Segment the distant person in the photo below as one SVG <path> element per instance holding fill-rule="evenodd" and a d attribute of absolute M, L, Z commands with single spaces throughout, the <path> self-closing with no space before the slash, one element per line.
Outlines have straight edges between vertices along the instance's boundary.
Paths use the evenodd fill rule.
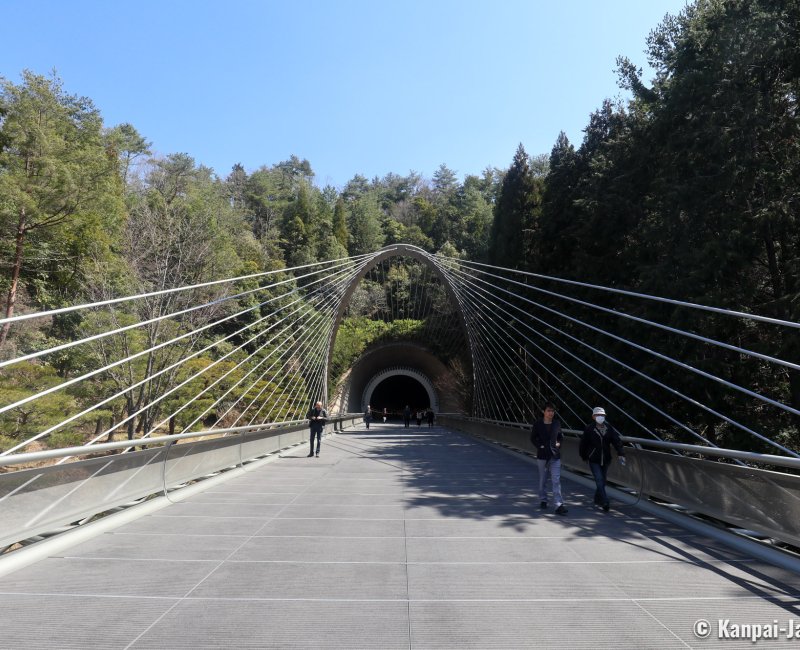
<path fill-rule="evenodd" d="M 608 468 L 612 461 L 611 445 L 615 448 L 621 465 L 625 467 L 626 463 L 623 446 L 619 432 L 606 420 L 606 413 L 603 407 L 595 407 L 592 413 L 592 421 L 585 429 L 581 439 L 579 449 L 580 457 L 588 463 L 596 484 L 596 489 L 594 495 L 594 504 L 600 506 L 607 512 L 610 506 L 606 490 Z"/>
<path fill-rule="evenodd" d="M 567 514 L 568 510 L 563 503 L 560 480 L 561 463 L 560 454 L 560 449 L 563 439 L 560 420 L 556 415 L 555 406 L 549 402 L 544 405 L 543 416 L 532 425 L 531 440 L 537 451 L 537 462 L 539 473 L 539 487 L 540 509 L 546 509 L 548 505 L 546 484 L 549 472 L 551 479 L 554 505 L 556 514 L 563 515 Z"/>
<path fill-rule="evenodd" d="M 318 400 L 309 412 L 307 416 L 309 420 L 310 432 L 310 448 L 308 457 L 314 456 L 314 441 L 316 435 L 316 457 L 319 457 L 320 453 L 321 440 L 327 416 L 327 412 L 322 407 L 322 402 Z"/>
<path fill-rule="evenodd" d="M 406 405 L 403 412 L 404 424 L 404 428 L 409 428 L 410 425 L 411 415 L 412 412 L 409 405 Z"/>
<path fill-rule="evenodd" d="M 427 421 L 429 429 L 433 426 L 434 420 L 434 414 L 433 409 L 429 408 L 426 413 Z"/>
<path fill-rule="evenodd" d="M 370 405 L 367 405 L 363 418 L 366 426 L 366 429 L 369 429 L 371 421 L 373 416 L 372 414 L 372 410 Z"/>
<path fill-rule="evenodd" d="M 384 424 L 387 420 L 387 415 L 388 417 L 387 409 L 388 408 L 384 407 L 382 416 Z"/>
<path fill-rule="evenodd" d="M 416 422 L 418 427 L 420 427 L 423 419 L 424 415 L 422 410 L 418 410 L 416 413 Z"/>

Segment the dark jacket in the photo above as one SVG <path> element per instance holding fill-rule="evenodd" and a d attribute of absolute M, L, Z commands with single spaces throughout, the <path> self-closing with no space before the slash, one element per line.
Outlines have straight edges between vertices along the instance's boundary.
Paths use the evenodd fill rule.
<path fill-rule="evenodd" d="M 310 429 L 315 432 L 322 432 L 325 424 L 325 420 L 327 417 L 327 411 L 323 408 L 319 409 L 312 407 L 308 413 Z M 318 420 L 314 420 L 310 418 L 321 416 L 322 419 Z"/>
<path fill-rule="evenodd" d="M 547 460 L 553 459 L 560 460 L 560 446 L 556 446 L 556 443 L 562 443 L 563 439 L 560 420 L 555 416 L 548 430 L 548 427 L 541 418 L 532 425 L 531 441 L 537 450 L 537 458 Z"/>
<path fill-rule="evenodd" d="M 586 427 L 580 441 L 579 449 L 580 457 L 585 461 L 605 465 L 610 464 L 612 459 L 611 446 L 613 445 L 617 452 L 618 456 L 624 456 L 624 450 L 619 432 L 608 422 L 605 423 L 605 436 L 600 431 L 594 421 Z"/>

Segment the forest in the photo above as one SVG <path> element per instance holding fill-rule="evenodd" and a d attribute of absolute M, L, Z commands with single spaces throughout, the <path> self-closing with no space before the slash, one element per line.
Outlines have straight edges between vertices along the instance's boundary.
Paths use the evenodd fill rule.
<path fill-rule="evenodd" d="M 291 267 L 370 252 L 399 241 L 452 257 L 800 322 L 800 3 L 796 0 L 699 0 L 654 28 L 646 42 L 647 58 L 656 75 L 650 80 L 624 55 L 616 61 L 619 84 L 627 99 L 602 99 L 588 118 L 581 143 L 571 143 L 562 132 L 549 153 L 509 152 L 510 166 L 463 177 L 443 163 L 429 180 L 414 172 L 369 179 L 357 174 L 341 188 L 316 185 L 312 162 L 295 156 L 254 169 L 212 170 L 186 152 L 154 157 L 147 137 L 132 124 L 108 125 L 90 98 L 71 93 L 66 79 L 25 70 L 19 83 L 0 79 L 0 317 Z M 91 320 L 68 315 L 0 329 L 0 361 L 51 347 L 98 330 L 102 314 Z M 75 352 L 0 369 L 0 405 L 73 376 L 93 361 Z M 16 409 L 0 414 L 0 448 L 4 450 L 90 398 L 77 390 L 50 395 L 35 409 Z M 703 325 L 708 334 L 800 363 L 800 336 L 757 331 L 742 323 L 710 318 Z M 800 410 L 800 373 L 790 369 L 777 374 L 754 362 L 723 364 L 731 382 L 747 377 Z M 148 398 L 131 394 L 52 438 L 50 446 L 74 444 L 136 409 L 134 401 Z M 781 415 L 771 423 L 775 436 L 799 449 L 798 421 Z M 125 385 L 142 368 L 131 367 L 97 380 L 91 393 Z M 146 313 L 121 314 L 131 322 L 185 306 L 176 297 L 168 304 L 146 303 Z M 711 440 L 734 446 L 745 444 L 709 421 Z M 142 347 L 166 333 L 150 329 L 124 343 Z M 678 310 L 663 313 L 665 321 L 680 324 L 683 317 Z M 128 432 L 148 430 L 152 421 L 130 423 Z M 178 371 L 161 375 L 164 383 L 180 381 Z M 168 367 L 169 358 L 147 360 L 151 366 Z M 659 337 L 663 347 L 691 345 Z"/>

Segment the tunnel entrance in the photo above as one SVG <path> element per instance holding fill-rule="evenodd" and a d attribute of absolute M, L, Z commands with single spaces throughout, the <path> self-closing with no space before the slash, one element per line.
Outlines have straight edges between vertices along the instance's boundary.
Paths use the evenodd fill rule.
<path fill-rule="evenodd" d="M 430 399 L 428 393 L 421 383 L 412 377 L 404 375 L 393 375 L 380 382 L 372 392 L 371 403 L 373 410 L 377 413 L 386 408 L 392 418 L 398 418 L 402 416 L 403 409 L 407 405 L 411 406 L 412 411 L 425 410 L 430 406 Z"/>

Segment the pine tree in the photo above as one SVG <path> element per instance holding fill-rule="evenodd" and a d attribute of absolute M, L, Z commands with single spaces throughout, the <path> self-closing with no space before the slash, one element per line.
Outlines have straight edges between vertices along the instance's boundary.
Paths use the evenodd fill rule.
<path fill-rule="evenodd" d="M 494 214 L 494 221 L 491 229 L 489 254 L 492 263 L 512 268 L 525 268 L 529 263 L 529 245 L 533 229 L 541 209 L 541 182 L 535 178 L 531 170 L 528 156 L 522 144 L 519 144 L 513 162 L 502 183 Z"/>
<path fill-rule="evenodd" d="M 0 101 L 4 114 L 0 131 L 0 221 L 0 242 L 13 242 L 12 246 L 0 245 L 1 256 L 11 261 L 2 285 L 6 292 L 4 317 L 13 317 L 21 284 L 35 277 L 46 280 L 61 273 L 74 278 L 78 276 L 75 264 L 81 261 L 92 239 L 106 240 L 111 221 L 120 216 L 122 191 L 117 156 L 109 154 L 103 132 L 100 114 L 89 99 L 66 94 L 60 79 L 55 76 L 47 78 L 25 71 L 21 86 L 5 81 L 0 88 Z M 42 251 L 39 263 L 32 269 L 24 263 L 34 247 Z M 0 347 L 4 344 L 11 324 L 6 324 L 0 331 Z M 64 259 L 54 258 L 46 252 L 56 250 Z M 47 296 L 39 296 L 40 302 L 47 300 Z"/>
<path fill-rule="evenodd" d="M 344 201 L 341 197 L 335 203 L 333 218 L 333 234 L 341 245 L 346 249 L 348 242 L 348 235 L 346 213 Z"/>

